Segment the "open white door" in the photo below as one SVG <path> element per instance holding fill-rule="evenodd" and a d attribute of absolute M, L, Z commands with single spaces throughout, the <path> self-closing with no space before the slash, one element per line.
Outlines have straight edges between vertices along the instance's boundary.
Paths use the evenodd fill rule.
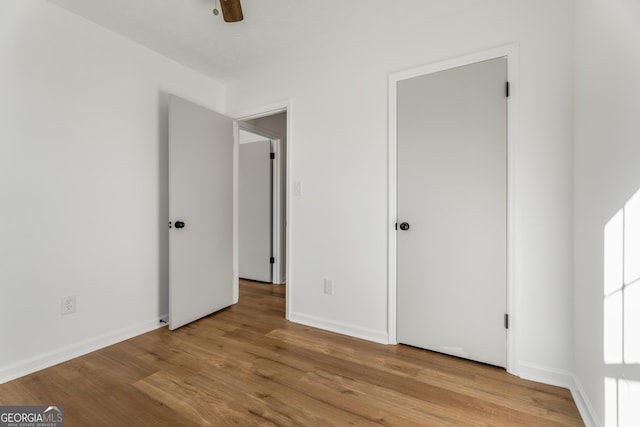
<path fill-rule="evenodd" d="M 233 304 L 233 135 L 233 123 L 231 119 L 175 96 L 169 96 L 169 190 L 170 238 L 169 329 L 177 328 Z"/>
<path fill-rule="evenodd" d="M 273 237 L 272 222 L 272 175 L 271 140 L 263 140 L 239 144 L 239 200 L 238 212 L 239 234 L 239 278 L 272 283 L 272 241 Z"/>

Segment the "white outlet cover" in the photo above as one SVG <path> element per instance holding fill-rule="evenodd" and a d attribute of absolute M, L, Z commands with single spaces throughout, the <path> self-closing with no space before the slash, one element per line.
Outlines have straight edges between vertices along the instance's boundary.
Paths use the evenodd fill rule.
<path fill-rule="evenodd" d="M 63 297 L 61 301 L 61 314 L 64 315 L 71 314 L 76 312 L 76 296 L 66 296 L 68 297 Z"/>
<path fill-rule="evenodd" d="M 296 196 L 302 196 L 302 182 L 300 181 L 295 181 L 293 187 L 293 195 Z"/>
<path fill-rule="evenodd" d="M 333 295 L 333 281 L 329 279 L 324 279 L 323 284 L 323 289 L 324 293 L 329 295 Z"/>

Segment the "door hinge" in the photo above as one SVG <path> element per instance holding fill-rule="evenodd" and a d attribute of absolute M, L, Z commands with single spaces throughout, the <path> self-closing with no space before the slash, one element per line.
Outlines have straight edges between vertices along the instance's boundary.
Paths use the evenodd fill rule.
<path fill-rule="evenodd" d="M 508 80 L 505 85 L 505 93 L 506 97 L 509 97 L 510 93 L 510 86 Z"/>
<path fill-rule="evenodd" d="M 270 153 L 270 159 L 273 159 L 271 160 L 275 159 L 275 153 Z"/>
<path fill-rule="evenodd" d="M 270 264 L 274 264 L 275 263 L 275 259 L 274 257 L 270 257 Z"/>
<path fill-rule="evenodd" d="M 509 314 L 506 314 L 505 312 L 504 319 L 504 325 L 505 329 L 509 329 Z"/>

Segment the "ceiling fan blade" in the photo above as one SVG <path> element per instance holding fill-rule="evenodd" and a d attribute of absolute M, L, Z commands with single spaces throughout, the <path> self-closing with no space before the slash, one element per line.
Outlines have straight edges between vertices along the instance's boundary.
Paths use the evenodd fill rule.
<path fill-rule="evenodd" d="M 220 0 L 221 7 L 223 16 L 225 22 L 237 22 L 243 20 L 243 15 L 240 0 Z"/>

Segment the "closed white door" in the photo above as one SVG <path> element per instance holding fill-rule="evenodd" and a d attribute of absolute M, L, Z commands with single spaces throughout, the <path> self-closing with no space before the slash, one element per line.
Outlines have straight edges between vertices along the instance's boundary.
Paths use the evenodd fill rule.
<path fill-rule="evenodd" d="M 397 266 L 397 337 L 399 342 L 456 356 L 504 367 L 506 363 L 506 333 L 504 318 L 506 312 L 507 208 L 507 137 L 506 58 L 499 58 L 400 81 L 397 85 L 398 197 Z"/>
<path fill-rule="evenodd" d="M 239 277 L 246 279 L 272 283 L 272 174 L 271 143 L 270 139 L 240 144 L 239 149 L 239 193 L 238 197 L 239 251 Z"/>
<path fill-rule="evenodd" d="M 170 275 L 169 328 L 174 329 L 226 307 L 233 303 L 233 134 L 233 120 L 176 96 L 169 97 L 169 209 L 171 224 L 169 243 L 170 247 Z"/>

